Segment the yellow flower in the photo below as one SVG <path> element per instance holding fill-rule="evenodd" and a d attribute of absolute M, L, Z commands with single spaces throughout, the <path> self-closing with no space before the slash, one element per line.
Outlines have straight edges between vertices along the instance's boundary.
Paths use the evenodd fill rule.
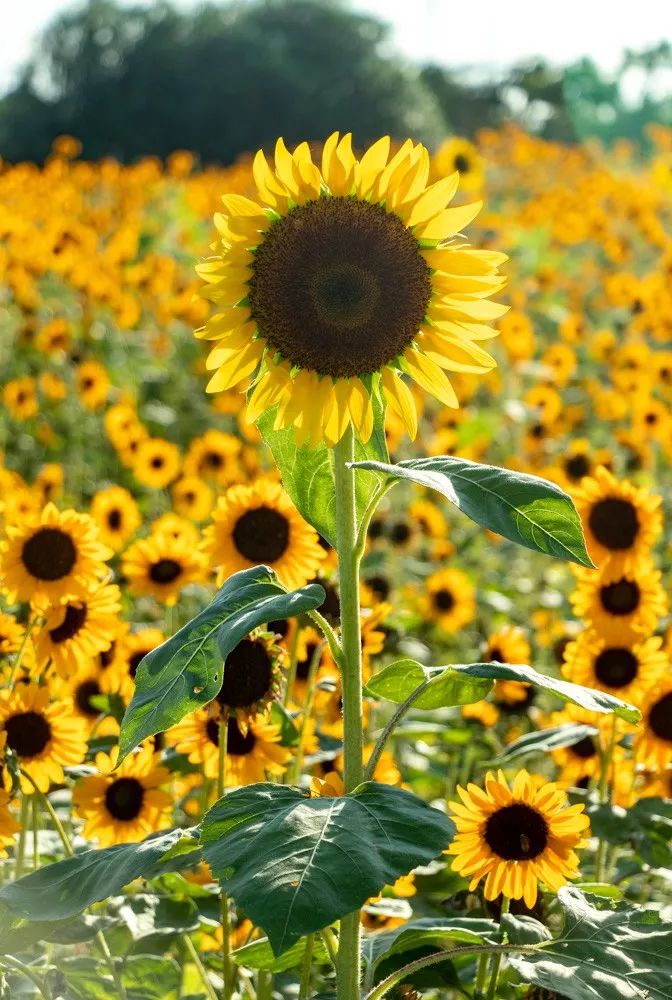
<path fill-rule="evenodd" d="M 275 427 L 294 428 L 299 442 L 336 444 L 350 423 L 364 442 L 373 432 L 372 396 L 383 397 L 414 437 L 417 427 L 416 407 L 402 372 L 450 407 L 458 407 L 456 394 L 444 371 L 484 373 L 496 363 L 476 342 L 495 334 L 487 325 L 507 310 L 486 300 L 505 283 L 495 272 L 505 256 L 494 252 L 475 250 L 454 239 L 478 213 L 481 203 L 448 208 L 459 184 L 457 172 L 427 187 L 431 159 L 426 149 L 408 140 L 390 157 L 390 138 L 379 139 L 358 161 L 351 149 L 351 136 L 334 133 L 325 142 L 320 167 L 316 166 L 304 141 L 291 154 L 281 139 L 276 143 L 274 169 L 259 150 L 252 166 L 258 201 L 236 194 L 223 195 L 224 212 L 214 217 L 219 236 L 211 257 L 197 268 L 207 286 L 202 292 L 218 309 L 196 336 L 216 342 L 206 362 L 213 374 L 207 391 L 220 392 L 249 381 L 253 384 L 247 411 L 250 422 L 276 406 Z"/>
<path fill-rule="evenodd" d="M 430 575 L 426 582 L 426 591 L 421 600 L 421 606 L 426 619 L 435 622 L 443 632 L 454 633 L 474 619 L 476 611 L 473 586 L 466 574 L 456 569 L 442 569 Z"/>
<path fill-rule="evenodd" d="M 35 606 L 36 610 L 44 620 L 44 624 L 34 638 L 34 643 L 38 666 L 44 667 L 49 659 L 56 670 L 62 677 L 68 677 L 85 666 L 98 654 L 108 649 L 117 631 L 121 606 L 121 592 L 115 584 L 104 584 L 92 587 L 76 598 L 55 606 Z"/>
<path fill-rule="evenodd" d="M 183 588 L 191 583 L 204 581 L 204 561 L 202 556 L 187 540 L 173 538 L 168 533 L 158 532 L 149 537 L 134 542 L 122 557 L 122 572 L 128 581 L 128 588 L 131 593 L 139 595 L 150 595 L 170 607 L 176 603 Z"/>

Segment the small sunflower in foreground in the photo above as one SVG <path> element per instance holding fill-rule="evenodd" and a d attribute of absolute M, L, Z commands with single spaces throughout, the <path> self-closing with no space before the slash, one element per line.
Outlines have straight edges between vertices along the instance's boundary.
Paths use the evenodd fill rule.
<path fill-rule="evenodd" d="M 260 481 L 251 486 L 238 485 L 230 488 L 220 500 L 213 514 L 213 523 L 204 530 L 204 549 L 212 566 L 218 570 L 217 582 L 220 586 L 230 575 L 256 565 L 269 565 L 288 589 L 301 587 L 314 577 L 324 558 L 324 551 L 320 545 L 317 532 L 304 521 L 279 483 Z"/>
<path fill-rule="evenodd" d="M 96 493 L 91 504 L 90 513 L 98 525 L 101 539 L 104 544 L 108 545 L 116 552 L 121 550 L 142 524 L 142 517 L 135 499 L 127 489 L 119 486 L 111 486 Z"/>
<path fill-rule="evenodd" d="M 592 630 L 584 630 L 575 641 L 568 643 L 564 653 L 565 660 L 562 671 L 566 678 L 574 683 L 604 691 L 630 703 L 639 705 L 644 691 L 651 687 L 662 674 L 669 670 L 669 657 L 662 648 L 662 639 L 656 636 L 648 638 L 641 637 L 630 644 L 612 641 Z"/>
<path fill-rule="evenodd" d="M 668 677 L 662 679 L 649 690 L 641 706 L 642 712 L 642 720 L 638 727 L 635 739 L 635 755 L 638 763 L 647 767 L 661 770 L 672 762 L 672 680 Z"/>
<path fill-rule="evenodd" d="M 115 584 L 105 584 L 92 588 L 80 597 L 52 607 L 37 608 L 44 620 L 44 625 L 35 636 L 34 645 L 39 666 L 44 666 L 49 659 L 57 672 L 63 677 L 68 677 L 83 667 L 99 654 L 109 648 L 119 626 L 119 614 L 121 610 L 121 592 Z"/>
<path fill-rule="evenodd" d="M 33 601 L 43 599 L 55 604 L 71 596 L 79 596 L 85 593 L 88 587 L 108 572 L 103 562 L 113 554 L 99 539 L 97 526 L 90 516 L 71 510 L 60 511 L 49 502 L 38 516 L 29 517 L 21 525 L 6 525 L 6 538 L 0 554 L 0 583 L 11 601 Z"/>
<path fill-rule="evenodd" d="M 6 746 L 17 755 L 19 767 L 31 777 L 41 792 L 46 793 L 52 783 L 57 784 L 64 780 L 63 767 L 78 765 L 84 760 L 86 752 L 86 732 L 81 720 L 74 715 L 67 701 L 54 701 L 50 703 L 48 689 L 34 684 L 21 684 L 13 691 L 0 691 L 0 729 L 6 734 Z M 22 775 L 21 780 L 22 791 L 28 795 L 34 791 L 32 782 Z"/>
<path fill-rule="evenodd" d="M 245 735 L 242 731 L 235 716 L 230 716 L 227 723 L 227 747 L 225 773 L 227 787 L 241 786 L 265 780 L 267 774 L 277 777 L 283 774 L 292 753 L 280 744 L 281 736 L 279 726 L 267 723 L 261 715 L 250 722 Z M 216 778 L 218 772 L 220 716 L 216 702 L 216 713 L 206 708 L 197 711 L 172 728 L 167 735 L 169 743 L 178 752 L 187 754 L 190 762 L 201 765 L 205 776 L 212 779 Z"/>
<path fill-rule="evenodd" d="M 161 765 L 150 747 L 145 747 L 137 754 L 127 757 L 115 771 L 112 757 L 102 753 L 97 754 L 95 762 L 100 774 L 85 778 L 76 784 L 73 794 L 74 813 L 85 821 L 83 831 L 85 837 L 96 840 L 101 848 L 120 843 L 136 842 L 169 824 L 173 797 L 160 786 L 170 783 L 171 773 Z"/>
<path fill-rule="evenodd" d="M 605 467 L 599 467 L 593 477 L 584 478 L 579 489 L 574 492 L 574 501 L 585 528 L 587 545 L 594 562 L 601 566 L 608 561 L 610 571 L 614 573 L 636 568 L 638 562 L 647 555 L 662 529 L 661 497 L 652 495 L 644 489 L 638 489 L 626 481 L 619 482 Z"/>
<path fill-rule="evenodd" d="M 487 324 L 505 314 L 506 308 L 486 300 L 506 283 L 496 272 L 505 257 L 497 252 L 476 250 L 455 239 L 480 211 L 481 202 L 448 209 L 460 181 L 457 172 L 428 186 L 430 159 L 427 149 L 408 140 L 390 157 L 390 137 L 380 139 L 358 160 L 351 149 L 351 136 L 333 133 L 324 145 L 320 168 L 314 164 L 305 141 L 290 154 L 281 138 L 276 144 L 274 169 L 259 150 L 252 166 L 258 201 L 236 194 L 223 195 L 224 213 L 214 216 L 219 236 L 211 256 L 197 268 L 207 286 L 202 293 L 218 309 L 196 336 L 217 342 L 205 363 L 214 373 L 206 389 L 217 393 L 251 380 L 247 417 L 252 424 L 264 412 L 276 407 L 275 428 L 294 428 L 299 442 L 336 444 L 350 423 L 363 441 L 370 439 L 374 422 L 372 396 L 384 399 L 414 437 L 418 426 L 413 394 L 400 376 L 402 372 L 449 406 L 458 407 L 457 397 L 445 371 L 485 373 L 496 364 L 477 342 L 496 334 Z"/>
<path fill-rule="evenodd" d="M 121 569 L 128 582 L 128 592 L 138 595 L 149 595 L 170 607 L 176 603 L 183 588 L 190 583 L 203 582 L 206 577 L 203 556 L 186 540 L 173 538 L 168 533 L 158 532 L 151 536 L 134 542 L 123 555 Z"/>
<path fill-rule="evenodd" d="M 649 635 L 656 629 L 658 621 L 667 611 L 667 598 L 661 583 L 661 574 L 648 559 L 640 563 L 637 569 L 615 576 L 610 573 L 608 565 L 601 572 L 580 568 L 574 570 L 578 580 L 578 587 L 571 596 L 572 607 L 576 616 L 587 621 L 589 625 L 611 641 L 629 642 L 637 635 Z"/>
<path fill-rule="evenodd" d="M 426 590 L 421 600 L 421 606 L 426 620 L 434 622 L 443 632 L 454 633 L 474 619 L 476 611 L 474 588 L 467 575 L 456 569 L 447 568 L 438 571 L 429 576 L 425 585 Z"/>
<path fill-rule="evenodd" d="M 589 823 L 583 804 L 568 806 L 566 794 L 553 783 L 540 783 L 523 770 L 517 773 L 511 788 L 502 772 L 486 774 L 485 792 L 473 784 L 456 788 L 462 802 L 449 802 L 458 832 L 446 853 L 456 856 L 451 867 L 469 880 L 471 892 L 485 878 L 484 896 L 488 901 L 502 896 L 514 900 L 523 899 L 529 909 L 536 904 L 539 882 L 555 892 L 569 880 L 579 877 L 576 849 L 586 846 Z"/>

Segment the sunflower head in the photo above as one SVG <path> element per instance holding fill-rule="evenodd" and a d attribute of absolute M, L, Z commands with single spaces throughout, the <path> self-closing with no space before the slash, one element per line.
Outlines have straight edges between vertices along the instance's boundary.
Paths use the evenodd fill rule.
<path fill-rule="evenodd" d="M 258 631 L 241 640 L 228 655 L 224 663 L 222 686 L 215 699 L 224 711 L 235 715 L 242 734 L 246 734 L 250 719 L 267 709 L 280 690 L 281 667 L 285 657 L 285 650 L 275 642 L 275 634 Z"/>
<path fill-rule="evenodd" d="M 251 423 L 267 410 L 277 407 L 276 428 L 293 427 L 300 442 L 336 444 L 351 423 L 365 442 L 373 430 L 372 396 L 382 397 L 414 436 L 417 424 L 415 405 L 402 372 L 450 406 L 457 406 L 457 397 L 444 371 L 483 373 L 494 367 L 494 361 L 476 342 L 494 334 L 485 323 L 502 315 L 507 309 L 485 301 L 505 283 L 496 273 L 504 255 L 471 249 L 455 238 L 480 210 L 480 203 L 447 208 L 458 188 L 457 171 L 429 185 L 430 159 L 426 148 L 408 141 L 392 154 L 389 137 L 379 140 L 358 159 L 352 151 L 350 135 L 333 134 L 325 143 L 320 167 L 313 162 L 307 142 L 290 153 L 281 139 L 277 142 L 273 167 L 259 150 L 252 169 L 257 190 L 255 201 L 237 194 L 223 195 L 224 212 L 214 217 L 219 236 L 211 257 L 197 268 L 206 285 L 203 295 L 214 303 L 217 310 L 197 336 L 216 342 L 206 364 L 214 372 L 207 391 L 218 392 L 251 380 L 253 386 L 247 408 Z"/>

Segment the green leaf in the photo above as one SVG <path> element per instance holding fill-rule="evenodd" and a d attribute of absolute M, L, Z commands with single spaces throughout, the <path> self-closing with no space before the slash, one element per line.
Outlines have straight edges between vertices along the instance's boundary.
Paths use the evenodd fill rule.
<path fill-rule="evenodd" d="M 108 929 L 115 921 L 109 918 L 84 915 L 78 917 L 54 921 L 45 920 L 37 921 L 22 921 L 19 925 L 12 927 L 4 927 L 0 933 L 0 954 L 16 954 L 27 949 L 39 941 L 46 941 L 54 943 L 69 944 L 81 943 L 92 939 L 99 931 Z"/>
<path fill-rule="evenodd" d="M 195 902 L 189 898 L 180 900 L 142 893 L 129 895 L 110 900 L 109 911 L 125 923 L 134 941 L 156 935 L 167 935 L 195 930 L 199 925 L 199 914 Z"/>
<path fill-rule="evenodd" d="M 268 938 L 262 938 L 248 943 L 233 952 L 233 958 L 236 964 L 252 969 L 261 969 L 274 973 L 279 973 L 299 966 L 302 962 L 305 954 L 306 942 L 305 938 L 301 938 L 279 956 L 275 957 Z M 329 960 L 326 948 L 320 938 L 316 937 L 313 943 L 313 963 L 318 964 L 326 964 Z"/>
<path fill-rule="evenodd" d="M 393 931 L 376 933 L 364 945 L 364 954 L 368 962 L 376 966 L 382 961 L 393 955 L 430 945 L 440 950 L 449 950 L 452 946 L 471 944 L 496 943 L 498 939 L 498 926 L 493 920 L 479 918 L 459 917 L 439 918 L 429 917 L 411 921 Z"/>
<path fill-rule="evenodd" d="M 406 480 L 438 491 L 479 525 L 528 548 L 589 567 L 594 566 L 587 553 L 580 519 L 571 498 L 555 484 L 538 477 L 451 456 L 442 456 L 402 461 L 396 465 L 377 461 L 356 462 L 353 467 L 378 472 L 390 482 Z"/>
<path fill-rule="evenodd" d="M 608 694 L 539 673 L 529 666 L 505 664 L 498 662 L 436 666 L 423 666 L 412 660 L 403 660 L 395 663 L 375 674 L 368 683 L 366 691 L 374 696 L 382 697 L 399 704 L 406 700 L 424 679 L 430 679 L 430 685 L 414 704 L 418 707 L 434 708 L 451 704 L 466 704 L 485 696 L 495 680 L 512 680 L 527 683 L 551 692 L 559 698 L 587 709 L 605 714 L 612 713 L 630 722 L 637 722 L 642 717 L 638 709 Z M 459 684 L 465 685 L 463 700 L 441 700 L 444 696 L 458 699 Z M 487 682 L 487 686 L 473 687 L 475 682 Z M 430 704 L 422 704 L 427 694 Z M 437 692 L 436 704 L 434 697 Z"/>
<path fill-rule="evenodd" d="M 503 752 L 496 757 L 494 763 L 500 764 L 532 753 L 549 753 L 553 751 L 577 744 L 584 739 L 594 737 L 598 731 L 595 727 L 584 724 L 567 724 L 525 734 L 508 745 Z"/>
<path fill-rule="evenodd" d="M 641 798 L 628 811 L 618 806 L 608 804 L 591 806 L 587 810 L 590 816 L 593 835 L 613 845 L 621 845 L 628 844 L 645 863 L 656 868 L 672 868 L 672 801 L 654 797 Z"/>
<path fill-rule="evenodd" d="M 31 920 L 61 920 L 80 913 L 93 903 L 119 893 L 122 888 L 139 877 L 151 874 L 154 866 L 180 839 L 183 831 L 176 829 L 137 843 L 120 844 L 101 850 L 90 850 L 44 867 L 0 888 L 0 902 L 16 913 Z"/>
<path fill-rule="evenodd" d="M 405 658 L 387 665 L 373 675 L 367 685 L 365 694 L 378 698 L 383 698 L 397 704 L 403 703 L 425 681 L 429 682 L 427 687 L 413 702 L 413 708 L 429 710 L 445 707 L 474 703 L 485 697 L 492 687 L 492 683 L 489 679 L 465 678 L 448 667 L 427 667 L 410 658 Z"/>
<path fill-rule="evenodd" d="M 537 952 L 509 956 L 510 964 L 526 982 L 574 1000 L 670 1000 L 670 983 L 672 979 L 672 923 L 662 923 L 657 913 L 624 903 L 617 903 L 600 910 L 574 886 L 565 886 L 558 891 L 558 900 L 564 916 L 564 927 L 559 937 L 552 941 L 543 941 Z M 514 943 L 529 943 L 518 939 L 515 927 L 509 925 L 509 938 Z"/>
<path fill-rule="evenodd" d="M 336 525 L 334 503 L 335 490 L 333 464 L 333 450 L 322 443 L 314 448 L 306 447 L 297 448 L 293 429 L 273 430 L 275 414 L 275 408 L 262 416 L 257 422 L 260 433 L 271 450 L 274 460 L 280 471 L 284 488 L 301 514 L 332 546 L 336 546 Z M 389 461 L 384 428 L 384 412 L 381 404 L 374 394 L 372 401 L 374 408 L 374 429 L 370 440 L 365 446 L 356 438 L 355 443 L 355 455 L 358 460 L 377 460 L 383 462 Z M 358 523 L 367 505 L 374 489 L 378 484 L 378 476 L 364 473 L 356 483 L 356 508 Z"/>
<path fill-rule="evenodd" d="M 127 1000 L 168 1000 L 175 995 L 179 987 L 181 979 L 181 970 L 177 963 L 171 958 L 163 958 L 151 955 L 132 955 L 125 960 L 122 976 L 122 982 L 126 992 Z"/>
<path fill-rule="evenodd" d="M 59 959 L 58 970 L 64 977 L 68 987 L 67 998 L 73 997 L 81 1000 L 116 1000 L 118 993 L 112 976 L 99 959 L 83 956 L 79 957 Z"/>
<path fill-rule="evenodd" d="M 454 827 L 448 818 L 404 790 L 368 781 L 346 796 L 331 798 L 311 798 L 290 787 L 264 783 L 237 790 L 222 798 L 204 818 L 202 832 L 203 854 L 224 889 L 267 934 L 274 954 L 278 957 L 303 935 L 320 929 L 356 909 L 402 875 L 438 856 L 449 844 Z"/>
<path fill-rule="evenodd" d="M 253 628 L 270 621 L 296 616 L 321 606 L 325 597 L 324 589 L 315 583 L 289 594 L 268 567 L 258 566 L 237 573 L 224 584 L 208 607 L 165 642 L 143 658 L 137 671 L 135 693 L 124 717 L 120 738 L 119 763 L 144 740 L 176 724 L 185 716 L 213 699 L 221 689 L 224 659 Z"/>

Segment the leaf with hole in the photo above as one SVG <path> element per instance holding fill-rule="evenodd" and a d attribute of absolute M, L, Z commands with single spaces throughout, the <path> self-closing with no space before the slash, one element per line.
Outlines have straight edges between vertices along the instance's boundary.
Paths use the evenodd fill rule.
<path fill-rule="evenodd" d="M 580 519 L 571 498 L 555 484 L 535 476 L 477 463 L 451 455 L 407 460 L 394 464 L 377 461 L 355 462 L 354 468 L 376 472 L 388 482 L 406 480 L 439 492 L 480 526 L 497 533 L 509 540 L 539 552 L 589 567 L 593 565 L 587 552 Z"/>
<path fill-rule="evenodd" d="M 202 827 L 203 855 L 222 885 L 252 921 L 263 928 L 277 957 L 292 946 L 301 936 L 319 930 L 356 909 L 402 875 L 436 857 L 448 846 L 455 828 L 450 819 L 405 790 L 368 781 L 347 795 L 333 798 L 312 798 L 291 787 L 263 783 L 236 790 L 223 798 L 207 813 Z"/>
<path fill-rule="evenodd" d="M 258 566 L 237 573 L 224 584 L 208 607 L 165 642 L 144 657 L 137 670 L 134 696 L 125 714 L 120 737 L 119 763 L 142 741 L 167 729 L 214 698 L 221 688 L 224 661 L 237 644 L 256 627 L 267 622 L 296 616 L 319 607 L 325 599 L 324 589 L 314 583 L 294 592 L 287 592 L 269 567 Z"/>

